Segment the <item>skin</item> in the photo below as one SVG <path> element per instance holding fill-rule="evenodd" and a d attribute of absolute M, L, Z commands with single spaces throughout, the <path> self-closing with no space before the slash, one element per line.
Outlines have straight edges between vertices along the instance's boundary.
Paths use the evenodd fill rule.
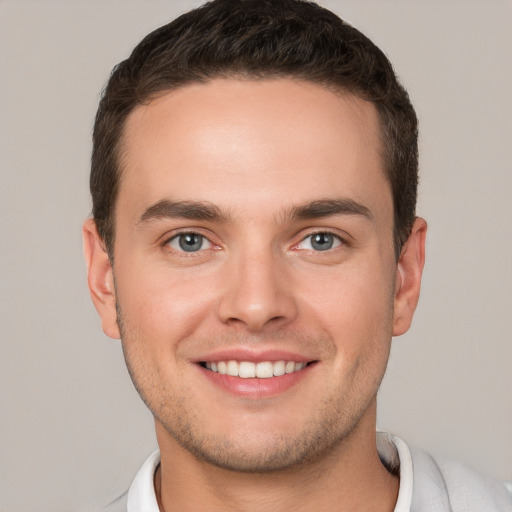
<path fill-rule="evenodd" d="M 383 172 L 377 114 L 373 105 L 348 94 L 335 93 L 318 85 L 286 79 L 255 81 L 221 79 L 168 92 L 129 114 L 123 139 L 123 174 L 116 209 L 116 232 L 113 268 L 91 219 L 84 224 L 84 242 L 91 294 L 107 336 L 122 339 L 126 361 L 138 391 L 154 415 L 162 462 L 154 481 L 161 510 L 273 510 L 394 510 L 399 481 L 379 461 L 375 443 L 376 394 L 387 364 L 392 336 L 408 330 L 418 299 L 424 256 L 426 223 L 418 218 L 397 263 L 393 247 L 393 207 L 390 187 Z M 256 354 L 272 350 L 285 350 L 315 362 L 292 387 L 269 396 L 239 396 L 211 382 L 197 362 L 221 350 L 242 350 Z M 178 234 L 193 232 L 205 236 L 199 251 L 187 252 L 180 249 Z M 208 217 L 197 213 L 186 219 L 176 202 L 201 202 L 217 215 Z M 315 233 L 332 233 L 333 248 L 321 251 L 310 243 Z M 316 217 L 303 206 L 323 200 L 324 211 Z"/>

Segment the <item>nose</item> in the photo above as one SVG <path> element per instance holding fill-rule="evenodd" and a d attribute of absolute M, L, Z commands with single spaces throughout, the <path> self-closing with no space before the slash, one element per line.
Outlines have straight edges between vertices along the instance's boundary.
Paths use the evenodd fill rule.
<path fill-rule="evenodd" d="M 255 332 L 260 331 L 269 326 L 282 326 L 292 321 L 296 316 L 297 312 L 296 303 L 293 296 L 293 286 L 285 269 L 286 263 L 280 260 L 270 250 L 249 254 L 240 254 L 230 259 L 222 287 L 223 291 L 218 306 L 218 314 L 221 321 L 226 324 L 244 326 L 248 331 Z"/>

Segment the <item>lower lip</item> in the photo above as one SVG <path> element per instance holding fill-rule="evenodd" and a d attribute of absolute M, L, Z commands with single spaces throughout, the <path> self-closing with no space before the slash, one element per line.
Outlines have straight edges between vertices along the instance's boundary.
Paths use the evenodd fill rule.
<path fill-rule="evenodd" d="M 243 378 L 220 374 L 199 366 L 198 367 L 202 372 L 211 382 L 229 392 L 240 397 L 260 399 L 261 398 L 270 398 L 283 393 L 298 383 L 309 374 L 316 363 L 311 363 L 301 370 L 293 373 L 264 379 L 260 378 Z"/>

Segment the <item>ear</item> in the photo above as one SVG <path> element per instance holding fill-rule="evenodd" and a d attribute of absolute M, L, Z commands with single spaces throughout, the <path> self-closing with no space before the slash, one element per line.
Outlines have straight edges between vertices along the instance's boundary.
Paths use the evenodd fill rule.
<path fill-rule="evenodd" d="M 105 246 L 97 230 L 96 224 L 92 218 L 88 218 L 83 225 L 83 244 L 88 276 L 88 284 L 92 300 L 97 311 L 100 316 L 104 333 L 109 337 L 119 339 L 120 333 L 117 321 L 116 302 L 113 271 Z"/>
<path fill-rule="evenodd" d="M 410 235 L 403 247 L 398 261 L 396 273 L 394 307 L 394 313 L 393 336 L 398 336 L 404 334 L 409 328 L 419 299 L 421 280 L 425 259 L 425 242 L 427 229 L 427 225 L 424 219 L 420 218 L 416 218 Z"/>

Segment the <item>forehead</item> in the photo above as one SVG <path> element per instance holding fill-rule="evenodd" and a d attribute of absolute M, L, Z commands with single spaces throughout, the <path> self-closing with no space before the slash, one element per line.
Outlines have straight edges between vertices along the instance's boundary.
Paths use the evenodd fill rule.
<path fill-rule="evenodd" d="M 373 104 L 347 93 L 336 93 L 320 85 L 288 79 L 256 80 L 218 79 L 204 84 L 192 84 L 163 94 L 146 105 L 138 106 L 127 119 L 122 142 L 122 173 L 119 201 L 129 200 L 138 211 L 163 198 L 223 202 L 228 207 L 240 207 L 239 196 L 251 191 L 244 204 L 265 199 L 272 205 L 288 206 L 328 195 L 330 190 L 362 202 L 367 191 L 389 198 L 389 188 L 383 172 L 378 116 Z"/>

